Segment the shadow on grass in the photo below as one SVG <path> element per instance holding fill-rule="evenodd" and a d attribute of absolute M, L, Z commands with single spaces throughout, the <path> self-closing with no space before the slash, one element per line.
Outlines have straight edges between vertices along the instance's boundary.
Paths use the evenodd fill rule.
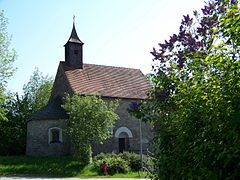
<path fill-rule="evenodd" d="M 5 156 L 7 157 L 0 156 L 0 175 L 2 176 L 19 175 L 42 176 L 61 177 L 73 177 L 80 174 L 83 171 L 84 167 L 80 162 L 76 161 L 71 157 L 70 156 L 52 157 L 39 157 L 17 156 Z"/>

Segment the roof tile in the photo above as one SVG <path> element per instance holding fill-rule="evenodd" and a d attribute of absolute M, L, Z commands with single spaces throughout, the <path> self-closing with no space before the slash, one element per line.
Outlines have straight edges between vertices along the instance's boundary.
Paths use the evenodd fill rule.
<path fill-rule="evenodd" d="M 99 95 L 105 97 L 127 98 L 140 99 L 146 99 L 147 97 L 146 92 L 152 88 L 151 84 L 148 80 L 142 73 L 139 69 L 126 68 L 120 67 L 107 66 L 90 64 L 84 64 L 82 69 L 73 69 L 67 66 L 64 62 L 60 62 L 64 70 L 70 85 L 75 93 L 87 95 Z"/>

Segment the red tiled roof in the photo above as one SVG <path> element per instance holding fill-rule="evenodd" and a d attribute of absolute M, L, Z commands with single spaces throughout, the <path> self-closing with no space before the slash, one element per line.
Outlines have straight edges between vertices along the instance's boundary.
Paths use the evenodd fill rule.
<path fill-rule="evenodd" d="M 146 99 L 147 97 L 146 92 L 153 87 L 148 80 L 142 73 L 139 69 L 135 69 L 119 67 L 105 66 L 101 65 L 85 64 L 83 65 L 83 69 L 73 69 L 69 67 L 63 62 L 59 63 L 63 68 L 70 85 L 74 92 L 75 93 L 87 95 L 99 95 L 105 97 L 127 98 Z"/>

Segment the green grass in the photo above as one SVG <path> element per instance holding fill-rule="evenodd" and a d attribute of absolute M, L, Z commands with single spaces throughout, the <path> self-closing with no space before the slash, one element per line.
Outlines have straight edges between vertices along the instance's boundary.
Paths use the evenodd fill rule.
<path fill-rule="evenodd" d="M 0 156 L 0 176 L 24 175 L 28 176 L 41 176 L 64 177 L 85 177 L 83 178 L 98 177 L 131 178 L 139 178 L 138 172 L 132 172 L 125 174 L 115 174 L 112 176 L 108 175 L 106 176 L 102 176 L 98 175 L 97 170 L 96 172 L 91 164 L 85 167 L 81 165 L 81 163 L 75 160 L 71 156 L 51 157 L 39 157 L 17 156 Z"/>

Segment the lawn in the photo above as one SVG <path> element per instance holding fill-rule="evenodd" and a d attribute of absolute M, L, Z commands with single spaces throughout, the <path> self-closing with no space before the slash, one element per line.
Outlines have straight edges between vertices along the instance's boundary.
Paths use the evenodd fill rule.
<path fill-rule="evenodd" d="M 87 178 L 94 177 L 114 177 L 118 178 L 122 177 L 127 178 L 140 178 L 138 172 L 132 172 L 125 174 L 116 174 L 112 176 L 108 175 L 106 176 L 102 176 L 98 175 L 97 170 L 94 169 L 92 165 L 84 167 L 80 163 L 69 156 L 53 157 L 39 157 L 17 156 L 0 156 L 0 176 L 24 175 L 35 176 L 41 176 L 64 177 L 83 177 Z"/>

